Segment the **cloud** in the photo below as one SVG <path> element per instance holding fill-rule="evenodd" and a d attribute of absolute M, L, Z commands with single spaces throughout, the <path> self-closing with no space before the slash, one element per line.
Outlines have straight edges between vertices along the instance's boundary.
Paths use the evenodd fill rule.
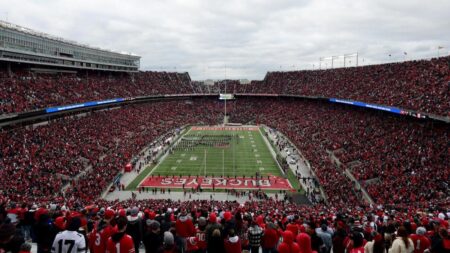
<path fill-rule="evenodd" d="M 0 0 L 2 20 L 8 14 L 9 21 L 33 29 L 80 42 L 113 50 L 131 52 L 142 56 L 141 65 L 142 69 L 178 71 L 188 71 L 193 79 L 216 78 L 236 78 L 262 79 L 268 70 L 310 69 L 319 65 L 319 58 L 335 55 L 358 52 L 360 57 L 359 64 L 368 64 L 399 60 L 403 60 L 403 52 L 408 52 L 408 59 L 435 57 L 439 46 L 446 46 L 441 52 L 448 54 L 450 45 L 450 34 L 446 32 L 450 26 L 450 17 L 447 12 L 450 7 L 450 1 L 439 0 L 421 1 L 392 0 L 362 1 L 338 0 L 333 1 L 319 0 L 281 0 L 275 1 L 251 0 L 247 1 L 231 0 L 227 1 L 189 0 L 154 0 L 150 1 L 88 0 L 71 1 L 67 0 L 18 0 L 12 1 Z M 342 60 L 336 60 L 336 66 L 342 66 Z"/>

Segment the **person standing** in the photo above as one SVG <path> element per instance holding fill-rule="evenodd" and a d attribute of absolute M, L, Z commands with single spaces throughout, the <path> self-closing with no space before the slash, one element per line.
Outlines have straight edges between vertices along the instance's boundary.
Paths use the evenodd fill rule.
<path fill-rule="evenodd" d="M 255 220 L 252 220 L 252 223 L 249 229 L 248 230 L 248 236 L 249 242 L 251 249 L 251 253 L 259 253 L 259 249 L 261 245 L 261 240 L 264 234 L 264 233 L 263 229 L 259 226 Z"/>
<path fill-rule="evenodd" d="M 132 237 L 129 235 L 125 233 L 125 232 L 127 228 L 127 219 L 122 216 L 117 219 L 117 226 L 118 232 L 112 235 L 108 240 L 106 249 L 106 253 L 134 253 L 135 249 Z"/>
<path fill-rule="evenodd" d="M 413 242 L 408 236 L 407 231 L 405 227 L 401 226 L 399 228 L 397 232 L 397 237 L 393 242 L 391 248 L 389 249 L 389 253 L 412 253 L 414 250 L 414 246 Z"/>
<path fill-rule="evenodd" d="M 58 233 L 55 238 L 51 250 L 52 253 L 76 253 L 87 252 L 86 241 L 84 236 L 78 232 L 78 231 L 81 226 L 81 219 L 78 217 L 74 217 L 70 219 L 70 220 L 67 226 L 67 230 Z"/>

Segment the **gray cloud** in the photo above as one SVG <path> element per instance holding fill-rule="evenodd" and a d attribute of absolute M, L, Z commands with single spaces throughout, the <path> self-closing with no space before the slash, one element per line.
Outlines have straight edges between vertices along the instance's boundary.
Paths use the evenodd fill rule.
<path fill-rule="evenodd" d="M 6 11 L 10 22 L 41 31 L 91 45 L 114 50 L 132 52 L 142 56 L 141 67 L 146 70 L 188 71 L 193 79 L 214 78 L 239 78 L 262 79 L 267 71 L 276 70 L 310 69 L 319 65 L 319 57 L 359 52 L 361 65 L 403 60 L 403 52 L 408 52 L 407 59 L 436 57 L 438 46 L 446 46 L 440 54 L 448 54 L 450 45 L 450 17 L 448 13 L 450 1 L 443 0 L 417 1 L 395 0 L 358 1 L 342 0 L 329 1 L 323 0 L 283 0 L 273 1 L 251 0 L 247 1 L 167 0 L 146 1 L 92 0 L 17 0 L 13 1 L 1 0 L 0 16 L 6 20 Z M 341 58 L 334 63 L 338 66 L 344 65 Z"/>

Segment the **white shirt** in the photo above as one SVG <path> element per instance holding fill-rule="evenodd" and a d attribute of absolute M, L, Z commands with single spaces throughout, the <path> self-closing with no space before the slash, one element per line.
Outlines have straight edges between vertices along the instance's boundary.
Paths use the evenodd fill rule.
<path fill-rule="evenodd" d="M 75 231 L 69 231 L 65 230 L 67 231 L 59 232 L 57 235 L 53 243 L 51 251 L 53 253 L 79 253 L 86 252 L 86 243 L 85 239 L 83 235 Z"/>

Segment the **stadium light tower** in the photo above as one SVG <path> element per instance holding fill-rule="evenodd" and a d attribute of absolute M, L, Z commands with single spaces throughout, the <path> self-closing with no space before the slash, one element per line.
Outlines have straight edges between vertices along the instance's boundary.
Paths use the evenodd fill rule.
<path fill-rule="evenodd" d="M 227 99 L 225 99 L 224 104 L 224 110 L 225 112 L 224 117 L 224 125 L 228 122 L 227 115 Z M 225 64 L 225 92 L 223 93 L 227 94 L 227 67 Z"/>

